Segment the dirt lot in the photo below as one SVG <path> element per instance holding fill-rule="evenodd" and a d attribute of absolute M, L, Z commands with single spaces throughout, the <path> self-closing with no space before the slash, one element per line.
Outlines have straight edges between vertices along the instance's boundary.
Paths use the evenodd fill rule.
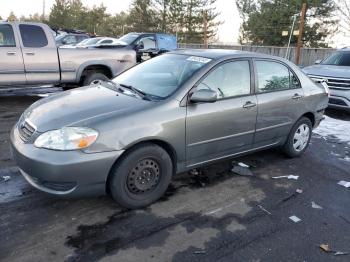
<path fill-rule="evenodd" d="M 287 159 L 277 150 L 269 150 L 235 160 L 251 165 L 254 176 L 249 177 L 236 175 L 231 172 L 231 160 L 205 167 L 200 175 L 181 174 L 175 177 L 165 196 L 158 202 L 143 210 L 131 211 L 122 209 L 108 197 L 68 200 L 60 200 L 31 188 L 19 173 L 9 154 L 9 132 L 23 110 L 38 98 L 32 97 L 2 97 L 0 103 L 0 261 L 266 261 L 350 261 L 350 254 L 336 256 L 332 253 L 326 253 L 319 248 L 319 244 L 330 244 L 331 248 L 337 251 L 350 252 L 350 189 L 336 184 L 341 180 L 350 181 L 350 145 L 333 137 L 314 136 L 309 148 L 303 157 L 295 159 Z M 295 175 L 299 176 L 299 180 L 272 179 L 272 176 Z M 350 121 L 350 115 L 342 115 L 336 112 L 328 112 L 333 117 Z M 302 220 L 296 224 L 288 218 L 294 215 Z M 312 208 L 312 202 L 318 204 L 322 209 Z M 4 181 L 3 176 L 10 176 L 10 180 Z M 296 189 L 301 189 L 303 193 L 296 193 Z M 350 130 L 343 130 L 350 135 Z"/>

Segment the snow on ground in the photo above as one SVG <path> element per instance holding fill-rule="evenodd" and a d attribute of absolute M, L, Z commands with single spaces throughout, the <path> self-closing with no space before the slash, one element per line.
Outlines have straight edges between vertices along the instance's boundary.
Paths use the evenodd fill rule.
<path fill-rule="evenodd" d="M 322 121 L 319 127 L 316 128 L 313 132 L 318 135 L 322 137 L 326 140 L 336 140 L 342 143 L 347 143 L 350 147 L 350 121 L 345 121 L 336 119 L 326 116 L 325 115 L 325 120 Z M 345 155 L 336 153 L 331 151 L 330 154 L 344 161 L 349 162 L 350 162 L 350 157 L 346 151 Z"/>
<path fill-rule="evenodd" d="M 319 127 L 316 128 L 313 132 L 327 139 L 328 138 L 337 139 L 341 142 L 348 143 L 350 146 L 350 121 L 345 121 L 336 119 L 326 116 L 325 115 L 325 120 L 322 121 Z"/>

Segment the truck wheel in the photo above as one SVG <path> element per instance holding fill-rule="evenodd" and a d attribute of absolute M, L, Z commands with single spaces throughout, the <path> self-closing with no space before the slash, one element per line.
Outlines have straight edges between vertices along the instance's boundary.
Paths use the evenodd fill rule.
<path fill-rule="evenodd" d="M 286 154 L 287 156 L 292 157 L 297 157 L 303 154 L 307 148 L 309 144 L 311 138 L 312 130 L 312 125 L 311 121 L 307 118 L 306 117 L 302 117 L 297 121 L 293 127 L 283 148 L 283 150 Z"/>
<path fill-rule="evenodd" d="M 111 172 L 111 177 L 109 181 L 109 190 L 114 200 L 122 206 L 131 209 L 141 208 L 149 205 L 159 199 L 165 192 L 171 180 L 173 173 L 173 166 L 171 158 L 163 148 L 153 144 L 144 144 L 135 148 L 124 156 L 120 163 L 115 166 Z"/>
<path fill-rule="evenodd" d="M 86 86 L 93 84 L 96 81 L 105 81 L 110 79 L 105 75 L 102 73 L 92 72 L 92 73 L 86 76 L 83 82 L 83 85 Z"/>

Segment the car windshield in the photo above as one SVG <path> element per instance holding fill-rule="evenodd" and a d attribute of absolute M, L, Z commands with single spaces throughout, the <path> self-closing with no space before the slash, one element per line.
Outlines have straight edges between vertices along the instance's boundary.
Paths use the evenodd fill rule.
<path fill-rule="evenodd" d="M 86 44 L 90 39 L 90 38 L 86 39 L 85 39 L 78 43 L 77 46 L 82 46 Z"/>
<path fill-rule="evenodd" d="M 147 95 L 163 99 L 170 96 L 197 71 L 207 63 L 211 61 L 211 59 L 201 57 L 184 55 L 170 54 L 165 54 L 152 59 L 151 59 L 136 66 L 130 69 L 113 79 L 114 82 L 118 84 L 127 85 L 139 90 Z"/>
<path fill-rule="evenodd" d="M 59 41 L 67 35 L 65 34 L 61 34 L 55 37 L 56 42 L 57 41 Z"/>
<path fill-rule="evenodd" d="M 338 52 L 334 53 L 325 59 L 323 60 L 321 64 L 328 65 L 346 66 L 350 66 L 350 52 L 346 52 L 342 51 L 343 52 Z"/>
<path fill-rule="evenodd" d="M 131 44 L 132 42 L 136 40 L 136 38 L 140 35 L 136 34 L 131 33 L 127 34 L 119 38 L 120 41 L 122 41 L 127 44 Z"/>
<path fill-rule="evenodd" d="M 80 43 L 76 45 L 78 46 L 84 46 L 93 45 L 95 44 L 103 38 L 90 38 L 92 39 L 88 39 L 87 41 L 83 40 L 86 42 L 82 42 Z"/>

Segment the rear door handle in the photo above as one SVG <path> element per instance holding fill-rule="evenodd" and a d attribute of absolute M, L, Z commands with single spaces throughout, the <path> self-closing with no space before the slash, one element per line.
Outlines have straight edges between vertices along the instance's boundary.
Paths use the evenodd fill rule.
<path fill-rule="evenodd" d="M 295 95 L 291 98 L 297 100 L 302 98 L 303 96 L 298 94 L 297 92 L 296 94 L 293 94 Z"/>
<path fill-rule="evenodd" d="M 256 103 L 250 102 L 252 101 L 247 101 L 243 106 L 243 108 L 248 109 L 256 106 Z"/>
<path fill-rule="evenodd" d="M 7 52 L 8 57 L 9 56 L 13 56 L 16 55 L 16 52 L 11 51 Z"/>
<path fill-rule="evenodd" d="M 36 54 L 33 52 L 27 52 L 24 54 L 32 56 Z"/>

